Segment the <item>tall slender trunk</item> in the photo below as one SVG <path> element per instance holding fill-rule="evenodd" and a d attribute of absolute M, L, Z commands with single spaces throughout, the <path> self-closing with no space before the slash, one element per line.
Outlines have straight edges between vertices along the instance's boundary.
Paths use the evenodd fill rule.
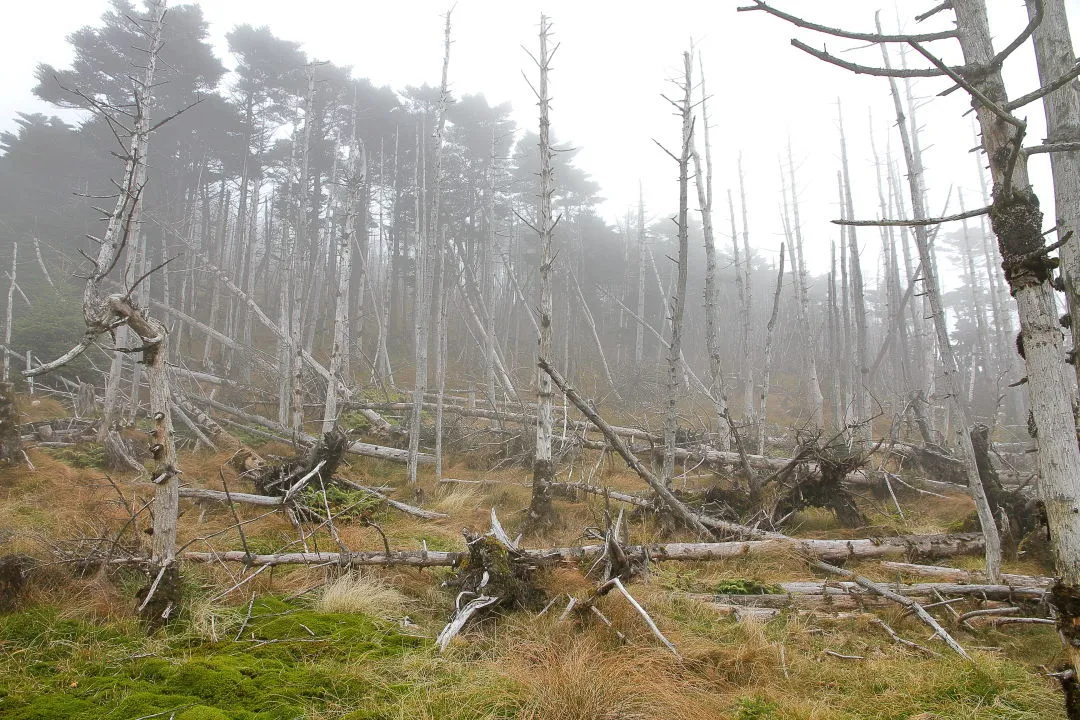
<path fill-rule="evenodd" d="M 740 152 L 737 165 L 738 169 L 742 223 L 743 269 L 744 307 L 742 311 L 743 331 L 744 393 L 744 413 L 751 428 L 756 428 L 757 422 L 754 401 L 754 375 L 752 346 L 753 300 L 752 275 L 752 256 L 749 244 L 748 212 L 745 182 L 742 166 L 742 157 Z"/>
<path fill-rule="evenodd" d="M 959 371 L 948 333 L 947 323 L 941 301 L 936 265 L 931 254 L 925 226 L 914 226 L 914 234 L 921 262 L 924 292 L 930 305 L 942 364 L 943 379 L 948 398 L 948 407 L 953 418 L 954 437 L 968 482 L 969 491 L 974 501 L 984 537 L 986 573 L 991 582 L 997 582 L 1001 572 L 1001 547 L 998 529 L 979 475 L 970 434 L 971 425 L 966 407 L 962 404 Z M 889 80 L 908 173 L 914 219 L 924 219 L 928 217 L 924 204 L 922 188 L 920 183 L 921 169 L 916 163 L 908 122 L 895 78 Z M 887 48 L 882 44 L 882 54 L 885 65 L 889 66 L 890 60 Z"/>
<path fill-rule="evenodd" d="M 683 322 L 687 276 L 688 248 L 688 178 L 693 138 L 693 127 L 691 93 L 692 89 L 692 66 L 690 53 L 685 51 L 683 57 L 684 63 L 683 98 L 681 104 L 677 106 L 682 118 L 681 151 L 678 158 L 679 174 L 679 212 L 677 221 L 678 233 L 678 274 L 671 301 L 671 337 L 667 359 L 666 398 L 667 410 L 664 428 L 665 448 L 662 481 L 669 488 L 674 474 L 678 419 L 679 362 L 681 354 Z M 720 382 L 719 357 L 712 361 L 714 385 Z"/>
<path fill-rule="evenodd" d="M 349 355 L 350 324 L 352 305 L 348 300 L 351 286 L 354 249 L 359 224 L 358 214 L 367 210 L 361 204 L 367 173 L 367 165 L 364 147 L 357 134 L 354 123 L 353 137 L 349 152 L 349 162 L 345 180 L 346 196 L 344 201 L 346 214 L 345 227 L 338 240 L 334 302 L 334 316 L 333 339 L 328 369 L 331 379 L 327 384 L 323 416 L 323 432 L 331 432 L 337 421 L 338 381 Z"/>
<path fill-rule="evenodd" d="M 797 194 L 798 190 L 791 146 L 789 141 L 788 148 L 788 166 L 791 194 L 792 223 L 790 229 L 793 241 L 789 248 L 789 253 L 792 258 L 792 271 L 795 282 L 796 304 L 799 325 L 803 333 L 804 373 L 809 408 L 814 428 L 819 429 L 824 428 L 823 397 L 818 376 L 816 358 L 816 339 L 809 313 L 809 299 L 805 266 L 803 261 L 802 234 Z"/>
<path fill-rule="evenodd" d="M 772 359 L 772 347 L 774 334 L 777 321 L 783 282 L 785 256 L 784 252 L 785 248 L 783 243 L 781 243 L 779 255 L 779 264 L 770 317 L 767 326 L 763 354 L 762 377 L 759 404 L 760 431 L 758 437 L 757 455 L 763 455 L 767 433 L 767 403 L 770 386 L 770 379 Z"/>
<path fill-rule="evenodd" d="M 430 209 L 424 208 L 419 196 L 416 205 L 417 217 L 430 211 L 430 219 L 424 225 L 423 232 L 417 235 L 417 299 L 414 311 L 416 326 L 416 374 L 410 428 L 408 467 L 408 478 L 410 483 L 416 484 L 422 407 L 427 386 L 427 375 L 429 332 L 429 324 L 431 313 L 432 278 L 428 270 L 439 239 L 443 152 L 443 138 L 449 94 L 448 87 L 448 73 L 450 53 L 451 11 L 445 17 L 444 42 L 444 54 L 439 99 L 433 143 L 434 157 L 433 187 Z M 419 158 L 425 145 L 420 143 Z"/>
<path fill-rule="evenodd" d="M 867 340 L 867 324 L 860 254 L 855 227 L 847 227 L 847 237 L 850 248 L 850 258 L 851 286 L 856 340 L 855 357 L 855 371 L 853 375 L 853 397 L 855 416 L 858 426 L 856 434 L 865 445 L 871 441 L 871 379 L 869 375 Z M 840 104 L 838 98 L 838 111 L 842 162 L 845 212 L 849 218 L 854 216 L 853 201 L 845 135 Z"/>
<path fill-rule="evenodd" d="M 639 180 L 639 194 L 637 224 L 637 299 L 636 310 L 639 317 L 644 318 L 645 312 L 645 228 L 644 205 L 642 185 Z M 635 339 L 634 364 L 635 373 L 641 370 L 643 361 L 644 343 L 644 329 L 641 323 L 637 323 Z"/>
<path fill-rule="evenodd" d="M 704 309 L 705 313 L 706 343 L 709 362 L 709 389 L 713 398 L 718 444 L 723 451 L 730 448 L 730 430 L 722 364 L 722 352 L 718 326 L 719 312 L 717 305 L 718 290 L 716 252 L 712 213 L 713 198 L 712 179 L 712 160 L 708 129 L 707 98 L 702 76 L 701 91 L 702 134 L 704 141 L 706 160 L 704 174 L 696 143 L 691 143 L 696 190 L 701 216 L 706 258 L 705 291 Z M 686 270 L 683 266 L 687 259 L 683 250 L 687 229 L 683 224 L 686 220 L 683 205 L 680 205 L 680 284 L 675 301 L 684 306 L 685 280 Z M 734 212 L 732 207 L 732 233 L 740 306 L 743 305 L 743 291 L 738 259 L 738 246 L 734 224 Z M 670 482 L 670 476 L 665 465 L 664 481 Z M 689 69 L 684 80 L 689 85 L 691 81 Z M 681 337 L 681 306 L 679 312 L 679 333 Z M 680 183 L 682 183 L 684 169 L 680 167 Z M 693 131 L 687 128 L 684 119 L 684 133 Z M 671 409 L 672 398 L 669 394 L 669 414 Z M 677 362 L 679 349 L 673 354 Z M 672 336 L 674 342 L 676 334 L 673 326 Z M 728 198 L 731 207 L 731 195 L 729 191 Z M 683 143 L 689 141 L 684 134 Z M 685 199 L 681 188 L 681 200 Z M 673 325 L 676 317 L 673 311 Z M 673 453 L 674 445 L 668 451 Z"/>
<path fill-rule="evenodd" d="M 1026 154 L 1018 147 L 1024 134 L 981 102 L 975 104 L 994 187 L 990 218 L 1004 261 L 1005 274 L 1018 309 L 1032 425 L 1036 441 L 1039 475 L 1038 494 L 1044 505 L 1058 577 L 1050 598 L 1058 612 L 1059 625 L 1074 672 L 1080 672 L 1080 458 L 1070 393 L 1061 392 L 1073 378 L 1066 368 L 1051 279 L 1056 263 L 1040 252 L 1044 247 L 1039 201 L 1029 184 Z M 977 90 L 1003 104 L 1008 97 L 999 69 L 990 65 L 994 53 L 983 0 L 954 0 L 959 40 L 966 62 L 994 69 L 971 80 Z M 1070 718 L 1080 717 L 1080 703 L 1074 678 L 1068 710 Z M 1075 104 L 1075 90 L 1067 83 L 1064 92 L 1072 95 Z M 1043 26 L 1053 25 L 1055 19 L 1043 17 Z"/>
<path fill-rule="evenodd" d="M 18 242 L 12 242 L 12 262 L 6 304 L 3 359 L 2 382 L 8 382 L 10 375 L 10 357 L 13 351 L 11 347 L 13 316 L 13 305 L 17 274 L 17 260 Z"/>
<path fill-rule="evenodd" d="M 551 162 L 553 155 L 550 143 L 550 100 L 548 82 L 551 54 L 548 49 L 550 21 L 541 13 L 539 38 L 540 52 L 538 60 L 540 74 L 538 91 L 539 117 L 540 191 L 538 213 L 538 226 L 541 257 L 539 273 L 539 326 L 538 353 L 540 358 L 550 362 L 552 355 L 552 318 L 553 308 L 551 266 L 554 260 L 553 245 L 553 226 L 551 199 L 554 188 L 554 174 Z M 554 466 L 552 454 L 553 424 L 553 390 L 550 375 L 537 368 L 537 407 L 536 448 L 533 469 L 533 483 L 528 524 L 534 527 L 551 523 L 554 511 L 550 495 L 550 484 L 554 478 Z"/>

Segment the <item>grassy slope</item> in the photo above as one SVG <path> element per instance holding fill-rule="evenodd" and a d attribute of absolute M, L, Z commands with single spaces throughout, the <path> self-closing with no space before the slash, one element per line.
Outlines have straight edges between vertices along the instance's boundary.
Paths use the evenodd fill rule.
<path fill-rule="evenodd" d="M 134 622 L 132 596 L 141 579 L 125 573 L 78 577 L 55 565 L 38 571 L 19 611 L 0 616 L 0 719 L 171 717 L 181 720 L 228 718 L 664 718 L 816 718 L 1007 718 L 1059 718 L 1060 698 L 1044 669 L 1060 662 L 1060 643 L 1051 628 L 1018 626 L 956 633 L 976 659 L 968 664 L 927 639 L 925 627 L 889 609 L 880 616 L 900 633 L 944 654 L 931 658 L 898 646 L 864 616 L 842 619 L 786 614 L 766 623 L 738 622 L 674 591 L 704 592 L 811 577 L 798 558 L 779 556 L 659 567 L 630 586 L 687 660 L 681 664 L 656 642 L 620 597 L 605 597 L 598 606 L 629 639 L 625 644 L 592 617 L 557 623 L 558 612 L 500 617 L 468 632 L 442 656 L 432 651 L 432 639 L 452 609 L 453 599 L 438 587 L 443 571 L 390 570 L 366 573 L 340 595 L 322 600 L 322 584 L 338 574 L 334 568 L 274 568 L 221 598 L 212 599 L 239 581 L 240 567 L 187 567 L 189 606 L 169 631 L 147 638 Z M 83 538 L 65 550 L 76 551 L 120 526 L 140 489 L 109 485 L 89 449 L 57 457 L 32 449 L 36 471 L 0 467 L 0 526 L 15 532 L 0 544 L 0 554 L 22 550 L 45 558 L 61 539 Z M 503 485 L 429 487 L 426 505 L 452 514 L 446 521 L 422 522 L 391 513 L 376 516 L 394 548 L 460 549 L 460 528 L 486 529 L 488 508 L 495 506 L 511 533 L 529 499 L 522 472 L 499 472 Z M 904 521 L 867 502 L 875 525 L 848 536 L 891 530 L 910 532 L 941 531 L 971 512 L 966 500 L 906 499 Z M 561 524 L 529 544 L 579 543 L 582 527 L 602 525 L 603 502 L 559 502 Z M 183 503 L 181 541 L 210 536 L 233 523 L 227 508 Z M 273 551 L 296 540 L 292 526 L 276 514 L 246 525 L 251 550 Z M 185 455 L 185 482 L 219 488 L 218 472 L 228 455 Z M 371 484 L 402 485 L 400 467 L 353 458 L 347 475 Z M 578 568 L 556 568 L 541 580 L 550 594 L 584 592 L 591 586 Z M 338 529 L 351 549 L 378 549 L 382 542 L 372 529 L 353 522 Z M 823 537 L 842 536 L 826 515 L 803 513 L 801 534 Z M 600 470 L 611 486 L 640 491 L 639 482 L 618 467 Z M 634 541 L 659 539 L 664 533 L 648 519 L 632 519 Z M 240 548 L 239 537 L 231 531 L 192 547 Z M 446 473 L 454 477 L 480 477 L 463 462 Z M 892 579 L 873 563 L 859 569 L 882 579 Z M 147 542 L 139 531 L 124 536 L 126 546 Z M 227 470 L 231 490 L 251 489 Z M 825 649 L 866 659 L 849 661 L 824 654 Z M 1038 570 L 1032 561 L 1010 566 L 1021 573 Z M 322 535 L 310 541 L 333 549 L 332 540 Z M 577 467 L 587 473 L 596 459 L 588 457 Z M 977 559 L 957 559 L 959 565 L 977 567 Z M 243 517 L 255 518 L 258 509 L 239 509 Z"/>

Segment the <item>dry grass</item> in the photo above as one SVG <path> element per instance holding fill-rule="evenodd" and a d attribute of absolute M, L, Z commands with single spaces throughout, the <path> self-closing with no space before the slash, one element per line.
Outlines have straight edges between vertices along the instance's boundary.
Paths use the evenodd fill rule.
<path fill-rule="evenodd" d="M 345 574 L 330 582 L 324 587 L 316 602 L 316 608 L 322 612 L 362 614 L 383 619 L 400 618 L 411 604 L 411 600 L 398 590 L 371 574 L 355 572 Z"/>
<path fill-rule="evenodd" d="M 16 400 L 16 407 L 19 414 L 20 422 L 33 422 L 65 417 L 69 415 L 67 408 L 55 398 L 40 396 L 17 395 Z"/>
<path fill-rule="evenodd" d="M 643 720 L 715 718 L 720 708 L 713 703 L 702 687 L 696 686 L 681 669 L 672 656 L 648 648 L 634 647 L 608 648 L 593 636 L 582 635 L 566 638 L 563 633 L 553 632 L 550 636 L 527 640 L 514 646 L 513 653 L 499 662 L 499 672 L 520 687 L 522 703 L 519 717 L 525 720 L 613 720 L 617 718 L 639 718 Z"/>

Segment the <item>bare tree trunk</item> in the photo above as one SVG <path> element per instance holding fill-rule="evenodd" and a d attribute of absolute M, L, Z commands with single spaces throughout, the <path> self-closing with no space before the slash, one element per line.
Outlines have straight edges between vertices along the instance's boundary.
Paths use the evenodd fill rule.
<path fill-rule="evenodd" d="M 748 214 L 745 183 L 742 167 L 741 152 L 738 159 L 738 171 L 742 221 L 743 271 L 744 306 L 742 310 L 743 332 L 744 394 L 744 412 L 747 422 L 751 428 L 756 428 L 757 422 L 754 400 L 754 375 L 752 345 L 753 301 L 752 278 L 752 258 L 748 236 Z"/>
<path fill-rule="evenodd" d="M 150 132 L 149 112 L 166 5 L 165 0 L 153 0 L 149 5 L 150 17 L 140 22 L 147 41 L 146 61 L 141 78 L 134 80 L 135 90 L 134 116 L 121 191 L 84 290 L 83 308 L 86 331 L 80 343 L 59 358 L 24 373 L 28 377 L 44 374 L 65 364 L 85 351 L 97 337 L 121 323 L 129 325 L 142 342 L 142 362 L 146 365 L 151 396 L 151 416 L 154 424 L 150 434 L 150 452 L 154 461 L 151 479 L 156 486 L 150 571 L 151 584 L 141 592 L 140 614 L 154 627 L 171 617 L 181 592 L 176 554 L 176 530 L 178 502 L 178 473 L 165 368 L 166 327 L 132 304 L 129 290 L 105 296 L 100 285 L 113 268 L 119 254 L 131 241 L 136 231 L 142 193 L 146 180 L 146 154 Z"/>
<path fill-rule="evenodd" d="M 430 309 L 433 278 L 429 272 L 432 255 L 436 250 L 440 222 L 443 149 L 443 137 L 449 93 L 448 86 L 448 74 L 450 51 L 451 11 L 445 17 L 443 65 L 434 137 L 434 162 L 433 187 L 429 220 L 424 231 L 417 236 L 416 305 L 414 309 L 416 328 L 414 407 L 410 422 L 408 477 L 410 483 L 416 484 L 421 420 L 421 408 L 427 387 L 427 375 Z M 418 218 L 427 211 L 422 205 L 418 194 L 416 213 Z M 418 158 L 425 148 L 419 140 Z"/>
<path fill-rule="evenodd" d="M 645 311 L 645 233 L 644 203 L 642 185 L 639 180 L 639 195 L 637 225 L 637 302 L 636 307 L 638 316 L 644 319 Z M 640 371 L 643 362 L 644 342 L 644 329 L 640 322 L 636 326 L 634 360 L 634 372 Z"/>
<path fill-rule="evenodd" d="M 540 186 L 538 229 L 541 254 L 539 276 L 539 340 L 538 353 L 541 360 L 550 361 L 552 354 L 552 319 L 553 307 L 551 266 L 554 259 L 551 197 L 554 190 L 554 174 L 551 164 L 553 153 L 550 144 L 550 136 L 548 76 L 552 52 L 547 49 L 551 22 L 541 13 L 539 38 L 540 54 L 537 60 L 540 73 L 538 96 L 540 110 L 539 121 Z M 554 514 L 549 487 L 554 478 L 554 465 L 552 455 L 553 421 L 553 390 L 550 376 L 538 368 L 537 373 L 537 407 L 536 448 L 533 469 L 533 482 L 528 524 L 535 527 L 550 524 Z"/>
<path fill-rule="evenodd" d="M 9 280 L 10 282 L 7 295 L 4 338 L 3 361 L 2 381 L 6 383 L 10 376 L 10 356 L 12 352 L 11 346 L 14 292 L 16 286 L 17 260 L 18 242 L 12 242 L 12 265 Z"/>
<path fill-rule="evenodd" d="M 850 258 L 851 286 L 856 340 L 855 359 L 855 370 L 852 383 L 855 418 L 858 424 L 857 434 L 862 442 L 868 445 L 871 440 L 871 379 L 869 375 L 867 340 L 867 325 L 860 252 L 854 227 L 848 227 L 847 236 L 850 247 Z M 842 115 L 838 98 L 838 109 L 843 177 L 845 212 L 850 219 L 854 214 L 851 185 Z"/>
<path fill-rule="evenodd" d="M 803 333 L 804 373 L 809 406 L 814 427 L 820 429 L 824 427 L 823 396 L 821 392 L 816 363 L 816 340 L 811 320 L 809 316 L 809 301 L 805 266 L 803 262 L 802 237 L 798 198 L 798 189 L 790 142 L 788 148 L 788 162 L 793 220 L 791 228 L 793 239 L 789 252 L 792 256 L 792 271 L 795 281 L 798 321 Z"/>
<path fill-rule="evenodd" d="M 496 274 L 493 258 L 497 250 L 496 243 L 495 214 L 496 166 L 496 128 L 493 124 L 491 135 L 491 141 L 488 171 L 489 175 L 486 193 L 485 211 L 487 227 L 486 240 L 487 246 L 482 258 L 483 285 L 483 295 L 488 311 L 486 317 L 484 344 L 484 365 L 487 397 L 493 407 L 497 399 L 496 394 L 495 350 L 496 344 L 495 310 Z M 492 426 L 498 426 L 495 420 Z"/>
<path fill-rule="evenodd" d="M 664 429 L 665 448 L 662 478 L 665 487 L 670 487 L 674 474 L 678 419 L 679 362 L 681 355 L 682 333 L 687 277 L 688 247 L 688 180 L 693 138 L 693 125 L 691 96 L 692 86 L 692 66 L 690 52 L 683 52 L 684 63 L 683 96 L 681 103 L 674 104 L 681 116 L 682 126 L 680 154 L 677 158 L 679 169 L 679 211 L 677 220 L 678 236 L 678 274 L 671 301 L 671 337 L 667 358 L 666 401 L 667 408 Z M 713 375 L 714 383 L 719 381 L 718 359 L 710 361 L 714 368 Z M 722 414 L 718 419 L 722 426 Z"/>
<path fill-rule="evenodd" d="M 438 285 L 435 297 L 436 335 L 435 352 L 435 376 L 437 397 L 435 419 L 435 479 L 437 483 L 442 481 L 444 400 L 446 377 L 447 331 L 447 280 L 446 275 L 448 268 L 445 259 L 445 239 L 442 226 L 438 230 L 437 264 L 436 273 Z"/>
<path fill-rule="evenodd" d="M 921 262 L 924 292 L 930 305 L 941 359 L 945 389 L 948 394 L 948 406 L 955 419 L 953 423 L 955 441 L 968 483 L 969 491 L 974 501 L 985 540 L 986 573 L 991 582 L 997 582 L 1001 571 L 1001 549 L 999 533 L 979 475 L 970 436 L 971 425 L 966 408 L 962 405 L 958 369 L 948 332 L 947 323 L 942 305 L 935 263 L 931 254 L 925 226 L 919 224 L 913 228 Z M 908 123 L 895 79 L 890 77 L 889 81 L 905 156 L 907 162 L 913 214 L 916 220 L 928 218 L 923 202 L 922 188 L 920 183 L 921 167 L 916 164 Z M 882 45 L 883 61 L 888 68 L 890 61 L 887 49 Z"/>
<path fill-rule="evenodd" d="M 332 380 L 327 385 L 323 416 L 323 433 L 332 431 L 337 421 L 338 379 L 350 353 L 350 312 L 349 293 L 351 285 L 354 250 L 359 223 L 358 214 L 368 211 L 360 202 L 366 182 L 367 164 L 365 149 L 358 136 L 354 123 L 353 137 L 350 149 L 349 161 L 345 183 L 346 188 L 345 207 L 346 213 L 345 228 L 338 241 L 337 278 L 334 300 L 334 320 L 333 341 L 328 369 Z M 361 306 L 354 309 L 359 313 Z"/>
<path fill-rule="evenodd" d="M 771 314 L 767 325 L 763 356 L 762 383 L 758 410 L 760 422 L 757 451 L 757 455 L 763 455 L 767 431 L 767 403 L 770 386 L 770 378 L 772 358 L 772 343 L 777 320 L 783 281 L 785 256 L 783 243 L 781 243 L 779 255 L 779 265 L 773 299 Z"/>
<path fill-rule="evenodd" d="M 1066 369 L 1051 280 L 1056 261 L 1049 260 L 1043 241 L 1042 214 L 1028 178 L 1026 156 L 1021 146 L 1025 124 L 983 103 L 974 103 L 994 185 L 990 219 L 1004 262 L 1005 274 L 1020 315 L 1022 353 L 1026 361 L 1031 418 L 1038 451 L 1039 495 L 1045 509 L 1058 578 L 1051 597 L 1058 612 L 1059 625 L 1074 672 L 1080 672 L 1080 455 L 1070 394 L 1062 391 L 1072 379 Z M 983 0 L 954 0 L 960 44 L 966 61 L 992 70 L 972 80 L 974 89 L 1002 104 L 1008 96 L 998 66 L 990 64 L 995 55 Z M 1070 717 L 1080 717 L 1075 681 L 1068 709 Z M 1074 89 L 1068 84 L 1065 91 L 1076 101 Z M 1043 17 L 1042 24 L 1053 23 L 1052 18 Z"/>
<path fill-rule="evenodd" d="M 718 324 L 719 317 L 717 305 L 718 288 L 715 240 L 712 213 L 713 198 L 712 179 L 712 161 L 708 130 L 707 99 L 703 77 L 701 83 L 701 112 L 706 160 L 704 174 L 702 170 L 701 159 L 694 142 L 691 146 L 696 189 L 701 216 L 706 258 L 705 289 L 705 314 L 706 344 L 709 361 L 709 386 L 714 405 L 718 443 L 721 450 L 730 449 L 730 430 L 726 418 L 728 410 L 723 378 L 722 355 Z M 735 269 L 741 307 L 743 303 L 743 290 L 738 259 L 738 244 L 735 231 L 734 211 L 732 207 L 732 235 L 734 246 Z M 676 301 L 684 304 L 686 270 L 681 266 L 686 260 L 686 254 L 680 254 L 680 284 Z M 687 229 L 680 224 L 680 244 L 684 242 Z M 684 223 L 686 219 L 680 205 L 680 223 Z M 691 80 L 688 69 L 685 81 L 689 86 Z M 664 474 L 664 480 L 670 483 L 670 474 Z M 669 394 L 669 413 L 673 401 Z M 681 336 L 681 312 L 678 335 Z M 676 333 L 673 327 L 672 337 L 675 342 Z M 731 196 L 729 191 L 728 198 L 731 206 Z"/>
<path fill-rule="evenodd" d="M 1060 255 L 1065 296 L 1070 318 L 1073 353 L 1080 347 L 1080 266 L 1080 154 L 1073 151 L 1050 153 L 1050 160 L 1054 186 L 1057 236 L 1060 242 L 1070 231 L 1074 235 L 1061 247 Z M 1044 15 L 1033 36 L 1040 81 L 1044 86 L 1065 75 L 1074 67 L 1075 59 L 1064 0 L 1040 0 Z M 1049 143 L 1071 140 L 1080 127 L 1080 96 L 1073 81 L 1042 98 Z M 1036 11 L 1036 0 L 1026 0 L 1028 15 L 1034 18 Z M 1080 362 L 1073 362 L 1074 370 L 1080 383 Z"/>

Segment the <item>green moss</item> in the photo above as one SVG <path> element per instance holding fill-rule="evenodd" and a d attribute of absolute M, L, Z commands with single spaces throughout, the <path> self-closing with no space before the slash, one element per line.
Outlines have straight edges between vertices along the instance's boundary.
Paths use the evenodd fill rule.
<path fill-rule="evenodd" d="M 755 696 L 750 698 L 744 698 L 740 699 L 734 716 L 735 720 L 769 720 L 777 717 L 776 713 L 777 707 L 774 703 L 768 701 L 760 697 Z"/>
<path fill-rule="evenodd" d="M 103 445 L 96 443 L 80 443 L 74 447 L 68 448 L 43 448 L 43 450 L 56 459 L 74 468 L 91 469 L 105 469 L 105 453 Z"/>
<path fill-rule="evenodd" d="M 331 485 L 324 490 L 309 485 L 301 494 L 305 505 L 319 511 L 324 508 L 324 503 L 329 505 L 331 512 L 337 521 L 361 517 L 371 517 L 383 507 L 383 501 L 377 497 L 360 491 L 344 489 L 336 485 Z"/>
<path fill-rule="evenodd" d="M 752 595 L 783 594 L 782 588 L 775 584 L 761 583 L 752 579 L 726 579 L 718 582 L 713 591 L 718 594 L 739 595 Z"/>
<path fill-rule="evenodd" d="M 202 705 L 199 705 L 188 709 L 177 715 L 176 720 L 232 720 L 232 716 L 218 709 Z"/>

